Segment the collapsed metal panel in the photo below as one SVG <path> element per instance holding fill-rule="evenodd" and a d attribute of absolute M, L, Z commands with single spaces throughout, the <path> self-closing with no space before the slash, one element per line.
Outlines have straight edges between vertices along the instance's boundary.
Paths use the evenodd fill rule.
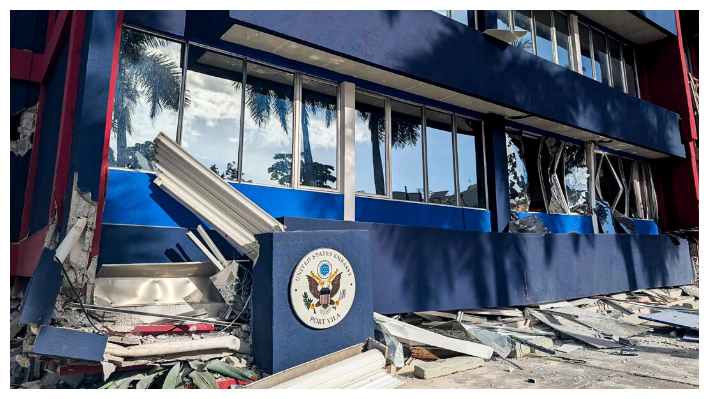
<path fill-rule="evenodd" d="M 170 195 L 204 220 L 244 254 L 255 262 L 258 257 L 258 243 L 255 238 L 255 234 L 284 231 L 286 227 L 275 219 L 197 160 L 162 132 L 154 140 L 153 152 L 154 162 L 158 169 L 155 184 L 166 190 Z"/>

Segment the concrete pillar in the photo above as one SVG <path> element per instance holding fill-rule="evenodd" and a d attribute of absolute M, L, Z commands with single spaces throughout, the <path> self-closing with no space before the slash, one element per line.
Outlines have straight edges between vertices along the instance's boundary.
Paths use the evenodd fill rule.
<path fill-rule="evenodd" d="M 341 107 L 340 118 L 339 172 L 340 185 L 342 194 L 344 195 L 344 220 L 349 221 L 355 221 L 355 119 L 356 115 L 355 106 L 355 84 L 348 82 L 343 82 L 340 86 Z"/>
<path fill-rule="evenodd" d="M 508 178 L 505 130 L 505 120 L 503 116 L 495 114 L 486 114 L 483 119 L 483 131 L 485 147 L 486 171 L 486 184 L 488 196 L 488 206 L 491 216 L 491 228 L 493 232 L 501 232 L 505 227 L 510 219 L 509 186 Z"/>

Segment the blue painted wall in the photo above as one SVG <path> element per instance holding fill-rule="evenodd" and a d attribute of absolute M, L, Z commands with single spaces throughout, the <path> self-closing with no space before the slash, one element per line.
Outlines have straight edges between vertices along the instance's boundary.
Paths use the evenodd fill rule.
<path fill-rule="evenodd" d="M 372 266 L 369 255 L 369 232 L 351 230 L 346 231 L 308 231 L 261 234 L 257 236 L 261 248 L 258 263 L 254 269 L 253 282 L 252 343 L 254 359 L 258 365 L 268 373 L 275 373 L 365 341 L 374 334 L 372 314 Z M 299 321 L 294 314 L 291 306 L 303 306 L 302 302 L 290 305 L 289 288 L 292 274 L 297 264 L 308 252 L 321 247 L 331 248 L 342 253 L 349 262 L 355 275 L 356 290 L 353 294 L 349 287 L 346 296 L 354 301 L 348 313 L 336 326 L 323 330 L 311 329 Z"/>
<path fill-rule="evenodd" d="M 660 235 L 658 226 L 656 222 L 652 220 L 631 219 L 636 230 L 636 233 L 642 235 Z"/>
<path fill-rule="evenodd" d="M 186 11 L 182 10 L 130 10 L 124 11 L 124 23 L 130 24 L 140 27 L 148 27 L 166 33 L 179 36 L 183 36 L 185 31 L 185 23 Z"/>
<path fill-rule="evenodd" d="M 150 226 L 183 227 L 193 228 L 199 224 L 200 220 L 163 190 L 154 184 L 155 174 L 136 171 L 109 169 L 108 188 L 104 213 L 104 223 L 133 224 Z M 319 192 L 244 184 L 230 183 L 246 196 L 274 217 L 291 216 L 330 219 L 343 219 L 343 196 L 339 194 L 332 194 Z"/>
<path fill-rule="evenodd" d="M 370 231 L 374 304 L 374 310 L 384 314 L 432 310 L 446 310 L 521 305 L 554 301 L 654 287 L 689 284 L 694 281 L 694 272 L 689 256 L 687 241 L 683 240 L 677 246 L 669 236 L 632 235 L 550 234 L 540 236 L 525 234 L 482 232 L 472 232 L 370 223 L 284 218 L 283 222 L 292 230 L 323 230 L 366 229 Z"/>
<path fill-rule="evenodd" d="M 258 29 L 339 55 L 519 110 L 615 139 L 681 157 L 685 156 L 679 133 L 678 114 L 633 97 L 517 48 L 487 37 L 481 32 L 448 19 L 442 18 L 430 11 L 230 11 L 229 15 L 237 23 Z M 499 82 L 503 82 L 516 90 L 499 90 Z M 431 63 L 431 59 L 456 60 L 448 63 Z"/>
<path fill-rule="evenodd" d="M 39 143 L 39 148 L 34 148 L 38 153 L 30 220 L 29 225 L 29 235 L 33 234 L 47 225 L 54 179 L 56 156 L 65 82 L 68 51 L 68 43 L 66 43 L 47 85 Z"/>
<path fill-rule="evenodd" d="M 538 217 L 551 233 L 558 233 L 562 234 L 575 232 L 579 234 L 593 234 L 593 224 L 591 216 L 572 215 L 537 213 L 516 212 L 520 219 L 532 215 Z"/>
<path fill-rule="evenodd" d="M 48 16 L 49 12 L 46 10 L 10 10 L 10 47 L 23 50 L 29 50 L 40 54 L 44 52 L 47 33 Z"/>

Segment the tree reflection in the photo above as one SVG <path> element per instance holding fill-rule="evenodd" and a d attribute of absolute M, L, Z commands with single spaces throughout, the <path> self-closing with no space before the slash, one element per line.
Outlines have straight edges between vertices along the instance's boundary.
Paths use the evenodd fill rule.
<path fill-rule="evenodd" d="M 282 153 L 273 155 L 276 162 L 267 170 L 271 175 L 271 179 L 277 181 L 281 185 L 286 186 L 290 186 L 291 182 L 292 160 L 292 154 Z M 333 183 L 337 180 L 334 174 L 334 166 L 324 164 L 317 162 L 312 162 L 312 187 L 329 188 L 329 183 Z M 301 171 L 305 168 L 304 158 L 301 162 Z"/>
<path fill-rule="evenodd" d="M 149 107 L 149 115 L 152 120 L 165 109 L 177 112 L 180 104 L 181 76 L 180 66 L 168 56 L 156 50 L 172 42 L 126 28 L 122 32 L 116 83 L 112 124 L 112 130 L 116 138 L 117 159 L 115 161 L 115 166 L 134 168 L 137 161 L 132 161 L 137 155 L 128 155 L 133 154 L 127 146 L 127 136 L 133 132 L 133 122 L 132 117 L 139 102 L 143 99 Z M 141 156 L 145 157 L 149 166 L 152 155 L 140 152 Z M 184 107 L 189 106 L 189 97 L 186 92 Z"/>

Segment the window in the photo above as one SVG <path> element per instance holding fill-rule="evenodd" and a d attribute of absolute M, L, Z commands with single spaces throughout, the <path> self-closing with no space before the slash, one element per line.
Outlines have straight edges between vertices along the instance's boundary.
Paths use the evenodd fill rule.
<path fill-rule="evenodd" d="M 151 150 L 153 145 L 152 139 L 161 131 L 176 139 L 181 94 L 182 70 L 180 64 L 182 44 L 128 28 L 122 28 L 112 122 L 112 132 L 109 149 L 109 166 L 146 170 L 153 170 Z"/>
<path fill-rule="evenodd" d="M 186 91 L 190 96 L 190 105 L 184 108 L 183 115 L 181 145 L 202 163 L 208 166 L 225 180 L 238 181 L 238 164 L 242 100 L 243 60 L 193 46 L 189 49 L 186 79 Z"/>
<path fill-rule="evenodd" d="M 302 81 L 302 119 L 300 136 L 301 148 L 301 157 L 300 184 L 304 186 L 337 189 L 337 137 L 338 133 L 337 118 L 338 109 L 337 86 L 304 77 Z"/>
<path fill-rule="evenodd" d="M 358 92 L 355 93 L 355 108 L 356 112 L 355 127 L 355 160 L 356 164 L 355 177 L 355 186 L 356 192 L 361 193 L 381 195 L 387 195 L 386 135 L 385 112 L 385 100 L 380 98 Z"/>
<path fill-rule="evenodd" d="M 421 107 L 391 100 L 391 128 L 392 142 L 391 157 L 392 179 L 392 194 L 394 199 L 418 202 L 424 202 L 423 153 L 421 138 Z"/>
<path fill-rule="evenodd" d="M 552 34 L 551 16 L 550 11 L 535 11 L 533 12 L 535 24 L 534 24 L 536 36 L 535 45 L 537 55 L 549 61 L 554 61 L 553 53 Z"/>
<path fill-rule="evenodd" d="M 482 126 L 481 122 L 454 114 L 392 99 L 386 99 L 377 95 L 356 91 L 355 97 L 356 121 L 355 125 L 356 193 L 360 195 L 372 195 L 398 200 L 472 208 L 485 207 L 485 196 L 484 179 L 480 178 L 484 170 L 481 141 Z M 387 165 L 391 168 L 390 173 L 391 181 L 387 181 Z"/>
<path fill-rule="evenodd" d="M 432 10 L 435 12 L 452 19 L 467 26 L 468 26 L 468 10 Z"/>
<path fill-rule="evenodd" d="M 627 217 L 633 218 L 657 220 L 658 216 L 657 202 L 650 167 L 647 163 L 601 152 L 596 152 L 596 191 L 597 201 L 610 213 L 616 211 Z"/>
<path fill-rule="evenodd" d="M 497 15 L 497 29 L 508 30 L 510 30 L 511 26 L 512 26 L 510 22 L 510 11 L 508 10 L 498 10 L 496 11 Z"/>
<path fill-rule="evenodd" d="M 484 168 L 482 157 L 475 156 L 478 154 L 476 141 L 481 137 L 482 127 L 481 122 L 461 117 L 456 117 L 456 127 L 457 137 L 456 141 L 457 149 L 458 171 L 458 178 L 460 190 L 460 205 L 464 207 L 485 207 L 485 196 L 484 187 L 478 184 L 478 175 L 483 172 Z"/>
<path fill-rule="evenodd" d="M 524 30 L 528 32 L 522 37 L 513 42 L 513 45 L 533 54 L 534 52 L 532 21 L 531 11 L 520 11 L 516 10 L 513 11 L 514 21 L 514 30 Z"/>
<path fill-rule="evenodd" d="M 291 187 L 293 114 L 294 76 L 290 73 L 252 63 L 247 64 L 245 121 L 243 145 L 242 180 L 248 182 Z"/>
<path fill-rule="evenodd" d="M 620 43 L 614 39 L 608 38 L 608 47 L 610 58 L 611 63 L 612 79 L 612 84 L 615 89 L 619 90 L 624 91 L 624 80 L 622 67 L 621 50 Z"/>
<path fill-rule="evenodd" d="M 623 44 L 623 64 L 625 67 L 625 76 L 627 84 L 626 85 L 628 94 L 634 97 L 638 97 L 637 88 L 636 84 L 635 61 L 634 53 L 632 48 Z"/>
<path fill-rule="evenodd" d="M 590 36 L 590 29 L 586 26 L 580 23 L 578 26 L 580 46 L 581 56 L 581 73 L 585 76 L 590 78 L 594 78 L 593 60 L 592 55 Z"/>
<path fill-rule="evenodd" d="M 558 64 L 570 69 L 572 64 L 571 59 L 569 33 L 570 35 L 568 17 L 561 13 L 553 11 L 555 32 L 557 62 Z"/>
<path fill-rule="evenodd" d="M 522 212 L 539 212 L 588 215 L 590 211 L 588 200 L 588 181 L 590 176 L 586 163 L 583 147 L 563 142 L 551 137 L 539 137 L 516 131 L 507 130 L 508 175 L 511 211 Z"/>
<path fill-rule="evenodd" d="M 427 170 L 429 198 L 428 202 L 433 203 L 451 205 L 456 205 L 456 196 L 454 166 L 452 115 L 432 110 L 426 110 L 426 138 Z"/>
<path fill-rule="evenodd" d="M 605 37 L 606 36 L 592 28 L 592 40 L 594 52 L 594 78 L 598 81 L 610 85 L 609 66 Z"/>

